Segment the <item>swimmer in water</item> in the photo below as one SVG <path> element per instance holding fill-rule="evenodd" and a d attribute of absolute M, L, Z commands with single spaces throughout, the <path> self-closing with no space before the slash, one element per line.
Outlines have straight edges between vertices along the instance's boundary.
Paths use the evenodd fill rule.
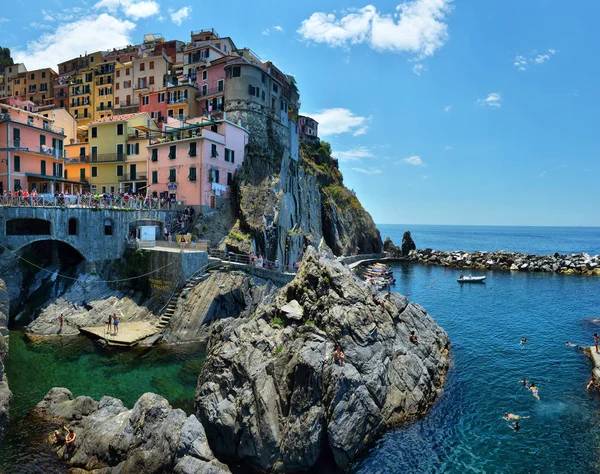
<path fill-rule="evenodd" d="M 506 421 L 514 420 L 517 421 L 521 419 L 530 418 L 529 416 L 522 416 L 506 412 L 503 418 Z"/>
<path fill-rule="evenodd" d="M 528 385 L 528 380 L 527 382 L 526 378 L 523 378 L 520 382 L 524 387 L 529 388 Z"/>
<path fill-rule="evenodd" d="M 523 345 L 527 343 L 527 339 L 526 337 L 522 337 L 521 342 L 519 342 Z"/>
<path fill-rule="evenodd" d="M 564 344 L 567 346 L 572 347 L 580 347 L 576 344 L 574 344 L 568 341 Z"/>
<path fill-rule="evenodd" d="M 516 432 L 518 432 L 520 428 L 519 424 L 519 420 L 516 420 L 514 424 L 512 425 L 508 425 Z"/>
<path fill-rule="evenodd" d="M 528 388 L 532 393 L 532 394 L 536 399 L 540 400 L 540 398 L 538 393 L 538 389 L 535 385 L 534 382 L 531 382 Z"/>

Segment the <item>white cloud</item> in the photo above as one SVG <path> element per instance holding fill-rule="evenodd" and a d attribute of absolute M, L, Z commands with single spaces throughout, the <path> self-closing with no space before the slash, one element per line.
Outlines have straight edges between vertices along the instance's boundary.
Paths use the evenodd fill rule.
<path fill-rule="evenodd" d="M 356 115 L 348 109 L 344 108 L 333 108 L 321 110 L 317 113 L 308 115 L 319 122 L 319 134 L 324 136 L 329 135 L 334 135 L 344 133 L 352 133 L 356 136 L 366 133 L 369 118 Z"/>
<path fill-rule="evenodd" d="M 324 43 L 331 47 L 345 47 L 356 44 L 365 43 L 377 51 L 406 52 L 420 58 L 433 55 L 435 51 L 444 45 L 448 38 L 447 14 L 451 11 L 452 0 L 413 0 L 397 5 L 395 13 L 380 13 L 372 4 L 359 9 L 349 9 L 339 19 L 335 14 L 319 12 L 314 13 L 307 19 L 303 20 L 298 32 L 304 40 L 319 43 Z"/>
<path fill-rule="evenodd" d="M 270 31 L 268 27 L 267 29 L 266 29 L 262 31 L 262 35 L 268 36 L 270 33 Z"/>
<path fill-rule="evenodd" d="M 453 150 L 453 147 L 450 145 L 446 145 L 444 149 L 445 151 L 449 151 Z"/>
<path fill-rule="evenodd" d="M 40 23 L 36 22 L 32 22 L 29 26 L 32 28 L 39 30 L 43 30 L 45 29 L 49 30 L 50 29 L 54 29 L 54 27 L 48 24 Z"/>
<path fill-rule="evenodd" d="M 284 30 L 281 26 L 277 25 L 273 27 L 273 31 L 274 30 L 278 32 L 284 32 Z M 271 30 L 270 28 L 266 28 L 266 29 L 262 31 L 262 35 L 269 36 L 271 32 Z"/>
<path fill-rule="evenodd" d="M 524 71 L 528 69 L 531 65 L 538 64 L 542 64 L 547 61 L 551 59 L 551 56 L 556 54 L 557 51 L 554 49 L 548 49 L 547 53 L 541 54 L 534 53 L 529 57 L 522 55 L 517 55 L 513 61 L 513 66 L 517 68 L 520 71 Z"/>
<path fill-rule="evenodd" d="M 415 166 L 424 166 L 424 162 L 422 160 L 420 156 L 412 156 L 403 159 L 397 163 L 405 164 L 409 164 Z"/>
<path fill-rule="evenodd" d="M 419 76 L 422 74 L 420 73 L 427 70 L 423 64 L 415 64 L 412 69 L 413 73 L 414 73 Z"/>
<path fill-rule="evenodd" d="M 499 93 L 494 92 L 489 94 L 487 98 L 478 100 L 477 103 L 481 105 L 481 106 L 485 106 L 495 108 L 500 108 L 502 104 L 502 102 L 501 104 L 502 98 L 500 93 Z"/>
<path fill-rule="evenodd" d="M 0 23 L 5 23 L 10 21 L 9 19 L 4 17 L 0 17 Z"/>
<path fill-rule="evenodd" d="M 169 11 L 172 22 L 178 25 L 181 25 L 183 21 L 190 17 L 192 10 L 191 6 L 186 6 L 176 11 L 170 10 Z"/>
<path fill-rule="evenodd" d="M 373 175 L 376 174 L 381 174 L 383 170 L 371 168 L 367 169 L 354 167 L 351 169 L 353 170 L 360 173 Z"/>
<path fill-rule="evenodd" d="M 331 154 L 341 162 L 354 162 L 359 161 L 366 158 L 374 158 L 375 156 L 369 149 L 363 146 L 361 146 L 345 151 L 335 151 Z"/>
<path fill-rule="evenodd" d="M 429 179 L 429 176 L 425 175 L 421 177 L 423 178 L 421 179 L 425 180 Z"/>
<path fill-rule="evenodd" d="M 450 112 L 452 110 L 452 106 L 448 105 L 449 106 L 444 107 L 444 112 Z"/>
<path fill-rule="evenodd" d="M 546 175 L 547 171 L 544 171 L 538 175 L 540 176 L 538 177 L 542 177 Z"/>
<path fill-rule="evenodd" d="M 24 62 L 30 70 L 48 67 L 56 68 L 57 64 L 74 57 L 78 57 L 82 52 L 82 45 L 90 44 L 94 46 L 95 50 L 106 50 L 118 45 L 131 43 L 130 35 L 136 25 L 129 21 L 120 20 L 108 14 L 104 13 L 97 16 L 84 17 L 74 22 L 61 24 L 57 26 L 54 32 L 42 34 L 39 38 L 28 43 L 25 50 L 14 50 L 12 55 L 16 62 Z"/>
<path fill-rule="evenodd" d="M 125 15 L 134 19 L 147 18 L 159 14 L 160 10 L 159 4 L 154 0 L 143 0 L 139 1 L 133 0 L 101 0 L 94 5 L 94 9 L 105 9 L 112 13 L 117 13 L 121 9 Z"/>
<path fill-rule="evenodd" d="M 274 29 L 279 32 L 284 32 L 284 31 L 283 27 L 282 27 L 278 25 L 277 25 L 273 27 L 275 28 Z"/>

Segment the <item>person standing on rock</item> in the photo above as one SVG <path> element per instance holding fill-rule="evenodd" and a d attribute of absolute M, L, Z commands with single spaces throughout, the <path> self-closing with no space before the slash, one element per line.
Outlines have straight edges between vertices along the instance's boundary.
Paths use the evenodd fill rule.
<path fill-rule="evenodd" d="M 594 333 L 594 338 L 595 350 L 597 354 L 599 353 L 599 349 L 600 335 L 599 337 L 597 333 Z"/>
<path fill-rule="evenodd" d="M 412 343 L 416 345 L 418 345 L 418 335 L 417 337 L 414 331 L 411 331 L 409 337 L 409 341 Z"/>
<path fill-rule="evenodd" d="M 64 319 L 64 314 L 61 313 L 59 317 L 60 326 L 60 330 L 59 330 L 62 334 L 63 329 Z"/>
<path fill-rule="evenodd" d="M 109 314 L 109 316 L 107 326 L 107 330 L 108 334 L 110 334 L 112 329 L 112 314 Z"/>
<path fill-rule="evenodd" d="M 113 317 L 114 331 L 114 335 L 118 335 L 118 328 L 120 316 L 115 313 Z"/>
<path fill-rule="evenodd" d="M 378 291 L 378 287 L 376 282 L 372 279 L 370 281 L 371 294 L 373 301 L 377 304 L 378 304 L 377 295 Z"/>

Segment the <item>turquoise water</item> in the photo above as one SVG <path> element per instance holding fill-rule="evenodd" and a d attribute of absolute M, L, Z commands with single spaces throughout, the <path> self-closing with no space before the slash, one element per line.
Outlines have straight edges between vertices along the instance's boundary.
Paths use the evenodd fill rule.
<path fill-rule="evenodd" d="M 461 285 L 456 282 L 458 271 L 433 266 L 397 265 L 393 267 L 397 282 L 395 290 L 410 295 L 409 299 L 422 305 L 448 331 L 452 344 L 452 367 L 448 374 L 445 392 L 434 408 L 422 419 L 406 427 L 389 431 L 354 469 L 354 473 L 539 473 L 600 472 L 600 401 L 584 390 L 591 373 L 591 363 L 578 349 L 565 347 L 565 341 L 589 345 L 593 343 L 592 334 L 600 329 L 593 320 L 600 317 L 598 298 L 599 278 L 537 274 L 488 272 L 486 285 Z M 501 418 L 505 411 L 532 417 L 522 421 L 520 432 L 514 433 Z M 537 401 L 518 381 L 524 377 L 537 383 L 541 400 Z M 524 347 L 519 344 L 521 337 L 527 337 L 529 342 Z"/>
<path fill-rule="evenodd" d="M 87 395 L 99 400 L 104 394 L 121 399 L 127 407 L 131 407 L 144 392 L 158 393 L 168 399 L 173 407 L 184 409 L 188 413 L 193 413 L 193 398 L 199 371 L 204 359 L 203 349 L 197 345 L 185 345 L 126 351 L 101 348 L 85 337 L 72 337 L 37 343 L 30 343 L 21 331 L 10 331 L 10 353 L 5 366 L 13 396 L 13 404 L 10 415 L 10 422 L 3 448 L 0 454 L 0 469 L 7 473 L 38 472 L 41 465 L 47 470 L 42 472 L 62 472 L 53 454 L 45 450 L 34 421 L 27 417 L 27 412 L 39 402 L 52 387 L 65 387 L 72 391 L 74 396 Z"/>

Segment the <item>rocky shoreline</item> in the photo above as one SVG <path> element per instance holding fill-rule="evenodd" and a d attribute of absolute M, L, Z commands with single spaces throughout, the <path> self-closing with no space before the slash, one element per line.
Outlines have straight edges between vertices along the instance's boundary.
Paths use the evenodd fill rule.
<path fill-rule="evenodd" d="M 4 437 L 4 431 L 8 421 L 9 412 L 12 402 L 12 393 L 9 388 L 8 382 L 4 368 L 4 361 L 8 353 L 8 346 L 6 338 L 8 337 L 8 329 L 7 329 L 9 310 L 9 296 L 4 281 L 0 279 L 0 448 Z"/>
<path fill-rule="evenodd" d="M 586 253 L 574 254 L 561 254 L 557 253 L 546 255 L 538 255 L 500 250 L 488 252 L 480 251 L 469 252 L 465 251 L 446 251 L 434 250 L 430 248 L 406 251 L 403 238 L 403 247 L 396 247 L 388 236 L 384 244 L 385 258 L 397 259 L 413 263 L 425 264 L 479 271 L 493 270 L 502 271 L 555 273 L 569 275 L 585 275 L 589 276 L 600 275 L 600 255 L 591 256 Z M 410 240 L 410 232 L 407 236 Z"/>

